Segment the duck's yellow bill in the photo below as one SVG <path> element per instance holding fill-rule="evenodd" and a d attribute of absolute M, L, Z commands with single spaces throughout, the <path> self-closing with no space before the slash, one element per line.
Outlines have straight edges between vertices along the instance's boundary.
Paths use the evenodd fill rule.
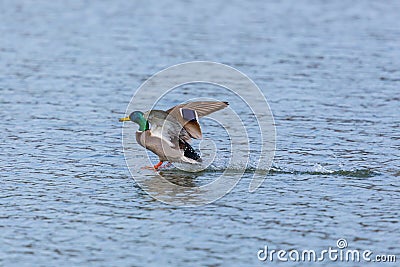
<path fill-rule="evenodd" d="M 119 122 L 129 121 L 130 120 L 129 117 L 123 117 L 125 118 L 121 118 L 120 117 Z"/>

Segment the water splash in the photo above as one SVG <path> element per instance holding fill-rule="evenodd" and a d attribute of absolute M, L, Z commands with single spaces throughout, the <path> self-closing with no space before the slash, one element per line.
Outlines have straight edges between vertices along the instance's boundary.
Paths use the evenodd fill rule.
<path fill-rule="evenodd" d="M 288 167 L 280 167 L 275 164 L 271 169 L 263 168 L 261 165 L 261 168 L 257 168 L 250 163 L 247 167 L 243 164 L 237 164 L 230 167 L 226 169 L 226 165 L 215 164 L 211 164 L 206 168 L 199 172 L 197 172 L 199 175 L 207 173 L 221 173 L 225 171 L 229 171 L 231 173 L 242 173 L 244 168 L 244 173 L 254 173 L 255 171 L 259 171 L 267 173 L 270 175 L 278 175 L 282 174 L 293 175 L 321 175 L 354 177 L 363 178 L 373 177 L 382 174 L 376 170 L 365 168 L 357 168 L 347 169 L 343 168 L 337 169 L 329 169 L 320 164 L 315 164 L 313 167 L 301 169 L 295 169 Z M 169 167 L 164 169 L 163 171 L 170 171 L 187 173 L 172 165 Z"/>

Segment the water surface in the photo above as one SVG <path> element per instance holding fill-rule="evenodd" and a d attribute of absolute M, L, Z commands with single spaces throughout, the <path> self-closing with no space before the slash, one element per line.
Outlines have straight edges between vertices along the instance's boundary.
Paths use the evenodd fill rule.
<path fill-rule="evenodd" d="M 338 1 L 328 2 L 304 1 L 275 3 L 262 1 L 205 2 L 145 1 L 82 2 L 78 1 L 9 1 L 1 3 L 0 38 L 0 125 L 2 136 L 0 164 L 2 182 L 0 186 L 0 266 L 236 266 L 265 265 L 257 260 L 257 251 L 266 245 L 274 249 L 322 249 L 336 245 L 337 238 L 346 238 L 351 249 L 370 250 L 377 254 L 396 254 L 400 260 L 399 212 L 400 202 L 399 112 L 400 58 L 399 1 Z M 132 179 L 125 164 L 121 141 L 121 125 L 117 119 L 123 115 L 133 93 L 144 80 L 167 66 L 193 60 L 209 60 L 225 63 L 242 71 L 257 83 L 267 98 L 275 118 L 277 139 L 274 167 L 261 187 L 254 194 L 247 191 L 253 169 L 251 165 L 233 191 L 214 203 L 196 208 L 179 208 L 161 203 L 144 192 Z M 188 173 L 169 169 L 164 172 L 178 182 L 197 185 L 213 179 L 225 169 L 222 153 L 215 165 L 200 173 Z M 205 131 L 224 150 L 226 138 L 211 121 L 203 120 Z M 190 96 L 190 90 L 184 88 L 159 104 L 167 108 Z M 137 164 L 148 165 L 147 159 L 137 158 Z M 234 98 L 230 105 L 241 105 Z M 143 178 L 154 174 L 143 171 Z M 332 266 L 339 263 L 324 262 Z"/>

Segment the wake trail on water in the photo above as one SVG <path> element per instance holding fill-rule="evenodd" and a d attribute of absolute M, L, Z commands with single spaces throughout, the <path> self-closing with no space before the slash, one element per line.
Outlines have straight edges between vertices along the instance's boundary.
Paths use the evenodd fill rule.
<path fill-rule="evenodd" d="M 342 168 L 336 169 L 329 169 L 319 164 L 315 164 L 314 166 L 301 168 L 301 167 L 292 168 L 290 167 L 281 167 L 274 164 L 271 168 L 264 166 L 257 166 L 253 164 L 240 163 L 227 165 L 219 163 L 213 163 L 203 168 L 196 166 L 192 166 L 185 164 L 185 168 L 181 168 L 182 164 L 174 164 L 164 170 L 171 170 L 182 172 L 211 173 L 221 173 L 226 172 L 233 173 L 244 173 L 248 174 L 255 173 L 262 173 L 270 175 L 309 175 L 340 176 L 364 178 L 381 175 L 381 173 L 372 169 L 364 168 L 356 168 L 346 169 Z"/>

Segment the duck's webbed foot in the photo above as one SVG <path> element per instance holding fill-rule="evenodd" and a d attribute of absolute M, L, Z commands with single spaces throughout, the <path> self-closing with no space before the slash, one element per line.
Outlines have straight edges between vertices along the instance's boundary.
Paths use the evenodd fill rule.
<path fill-rule="evenodd" d="M 169 162 L 167 164 L 162 167 L 165 168 L 166 168 L 171 166 L 172 164 L 173 163 Z"/>

